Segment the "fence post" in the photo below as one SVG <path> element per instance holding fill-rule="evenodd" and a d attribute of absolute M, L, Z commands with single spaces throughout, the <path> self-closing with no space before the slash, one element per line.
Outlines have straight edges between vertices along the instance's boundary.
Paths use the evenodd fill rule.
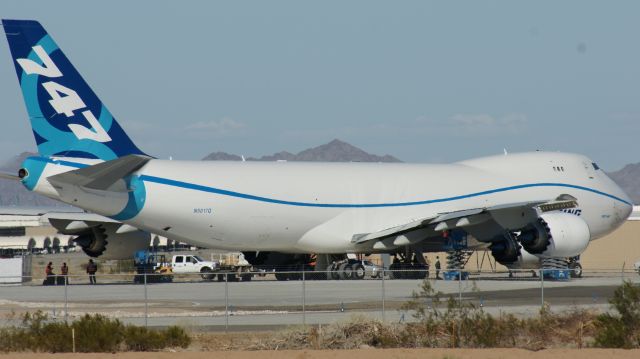
<path fill-rule="evenodd" d="M 544 309 L 544 268 L 541 268 L 540 270 L 541 296 L 541 309 Z"/>
<path fill-rule="evenodd" d="M 621 286 L 622 296 L 624 300 L 624 274 L 626 262 L 623 262 L 621 273 Z"/>
<path fill-rule="evenodd" d="M 306 284 L 305 271 L 303 266 L 302 277 L 302 301 L 303 321 L 303 326 L 306 326 Z"/>
<path fill-rule="evenodd" d="M 144 277 L 144 289 L 145 309 L 145 327 L 148 327 L 148 302 L 147 283 L 147 274 L 145 270 Z"/>
<path fill-rule="evenodd" d="M 225 273 L 225 332 L 228 332 L 229 318 L 229 312 L 228 293 L 228 273 Z"/>
<path fill-rule="evenodd" d="M 382 295 L 382 321 L 384 322 L 386 321 L 385 304 L 385 296 L 386 298 L 385 291 L 385 269 L 383 268 L 381 272 L 382 279 L 381 283 L 382 289 L 381 287 Z"/>
<path fill-rule="evenodd" d="M 458 270 L 459 286 L 458 284 L 459 296 L 459 307 L 462 307 L 462 293 L 461 289 L 462 273 L 462 269 Z"/>
<path fill-rule="evenodd" d="M 64 295 L 65 299 L 64 308 L 65 312 L 64 317 L 65 323 L 68 323 L 68 294 L 67 289 L 68 275 L 64 275 Z"/>

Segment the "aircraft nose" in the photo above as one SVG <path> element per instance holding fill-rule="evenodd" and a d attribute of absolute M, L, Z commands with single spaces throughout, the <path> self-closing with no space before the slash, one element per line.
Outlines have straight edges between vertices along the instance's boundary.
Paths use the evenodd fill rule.
<path fill-rule="evenodd" d="M 633 210 L 633 202 L 626 194 L 620 198 L 621 200 L 614 201 L 614 213 L 616 218 L 621 222 L 623 222 L 627 220 L 631 214 Z"/>
<path fill-rule="evenodd" d="M 631 205 L 625 205 L 623 209 L 622 210 L 622 218 L 626 219 L 624 220 L 628 219 L 631 214 L 633 210 L 633 205 L 629 204 Z M 629 203 L 631 203 L 630 200 Z"/>

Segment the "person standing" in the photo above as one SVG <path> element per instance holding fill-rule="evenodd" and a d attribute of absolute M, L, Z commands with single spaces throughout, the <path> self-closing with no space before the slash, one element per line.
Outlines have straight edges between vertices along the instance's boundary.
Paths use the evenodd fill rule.
<path fill-rule="evenodd" d="M 68 285 L 68 267 L 66 263 L 65 261 L 61 267 L 61 274 L 63 278 L 63 283 L 66 285 Z"/>
<path fill-rule="evenodd" d="M 53 271 L 53 266 L 52 262 L 49 262 L 45 269 L 45 275 L 46 275 L 45 279 L 43 283 L 45 285 L 54 285 L 55 283 L 55 275 Z"/>
<path fill-rule="evenodd" d="M 96 284 L 96 279 L 95 274 L 97 271 L 97 266 L 93 259 L 90 259 L 88 265 L 87 263 L 87 268 L 86 270 L 89 275 L 90 284 Z"/>
<path fill-rule="evenodd" d="M 440 264 L 439 256 L 436 256 L 435 268 L 436 274 L 436 279 L 441 279 L 439 275 L 441 267 L 441 262 Z"/>

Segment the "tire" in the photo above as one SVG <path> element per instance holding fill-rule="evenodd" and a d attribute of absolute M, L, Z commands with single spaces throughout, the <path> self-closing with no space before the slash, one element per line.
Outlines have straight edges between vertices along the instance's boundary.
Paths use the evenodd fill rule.
<path fill-rule="evenodd" d="M 288 280 L 288 274 L 280 272 L 276 272 L 275 275 L 276 279 L 279 281 L 284 281 Z"/>
<path fill-rule="evenodd" d="M 580 263 L 576 262 L 573 262 L 569 264 L 569 269 L 571 269 L 571 277 L 574 278 L 581 278 L 582 276 L 582 267 Z"/>
<path fill-rule="evenodd" d="M 323 272 L 313 272 L 305 275 L 308 276 L 309 279 L 314 280 L 326 280 L 327 278 L 327 274 Z M 305 279 L 307 278 L 306 276 Z"/>
<path fill-rule="evenodd" d="M 405 279 L 406 274 L 405 270 L 404 272 L 405 267 L 403 263 L 397 263 L 393 269 L 394 270 L 393 274 L 393 278 L 396 279 Z"/>
<path fill-rule="evenodd" d="M 356 264 L 353 268 L 353 275 L 352 273 L 353 279 L 361 280 L 364 279 L 365 275 L 365 269 L 363 265 L 361 264 Z"/>
<path fill-rule="evenodd" d="M 329 269 L 330 269 L 330 278 L 333 280 L 339 280 L 340 278 L 339 266 L 334 264 L 331 265 Z"/>
<path fill-rule="evenodd" d="M 246 282 L 248 282 L 252 280 L 252 277 L 253 275 L 249 273 L 243 273 L 241 276 L 241 281 Z"/>
<path fill-rule="evenodd" d="M 428 274 L 428 272 L 426 268 L 426 266 L 419 264 L 416 265 L 412 268 L 417 271 L 414 272 L 414 279 L 423 279 L 427 278 Z"/>
<path fill-rule="evenodd" d="M 339 271 L 341 279 L 348 280 L 354 279 L 353 278 L 353 269 L 351 265 L 347 263 L 345 263 L 339 267 Z"/>
<path fill-rule="evenodd" d="M 401 268 L 399 268 L 399 263 L 392 263 L 389 268 L 389 278 L 392 279 L 400 279 L 400 272 L 397 271 Z"/>
<path fill-rule="evenodd" d="M 207 267 L 205 267 L 200 270 L 201 275 L 202 279 L 205 280 L 209 281 L 213 280 L 215 276 L 213 273 L 212 269 Z"/>

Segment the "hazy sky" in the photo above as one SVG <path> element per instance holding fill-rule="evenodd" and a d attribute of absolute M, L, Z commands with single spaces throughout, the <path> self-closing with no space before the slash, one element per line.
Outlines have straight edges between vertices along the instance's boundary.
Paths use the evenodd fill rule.
<path fill-rule="evenodd" d="M 579 152 L 591 157 L 607 170 L 617 170 L 627 163 L 639 162 L 640 114 L 640 7 L 639 1 L 313 1 L 5 1 L 0 2 L 0 17 L 36 20 L 40 21 L 142 150 L 155 156 L 197 160 L 217 150 L 253 156 L 284 150 L 295 152 L 339 138 L 375 154 L 391 154 L 410 162 L 449 162 L 482 155 L 540 149 Z M 7 157 L 35 147 L 5 37 L 0 40 L 0 157 Z"/>

